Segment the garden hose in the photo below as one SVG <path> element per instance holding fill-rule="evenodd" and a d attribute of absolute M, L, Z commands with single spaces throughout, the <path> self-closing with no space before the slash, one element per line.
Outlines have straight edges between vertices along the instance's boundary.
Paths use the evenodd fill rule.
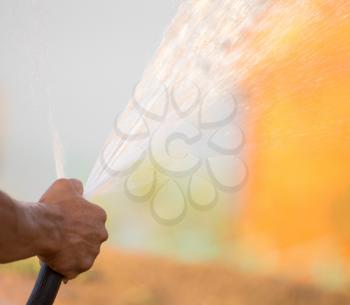
<path fill-rule="evenodd" d="M 45 264 L 42 264 L 40 272 L 37 278 L 36 282 L 29 299 L 26 305 L 52 305 L 54 302 L 62 281 L 63 277 L 62 275 L 56 272 L 49 267 Z"/>

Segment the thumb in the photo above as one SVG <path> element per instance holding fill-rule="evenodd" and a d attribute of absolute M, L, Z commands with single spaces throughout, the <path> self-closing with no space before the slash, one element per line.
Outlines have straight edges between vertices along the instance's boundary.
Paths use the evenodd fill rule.
<path fill-rule="evenodd" d="M 76 179 L 70 179 L 70 181 L 72 185 L 75 190 L 75 191 L 79 193 L 79 195 L 83 195 L 84 189 L 82 182 Z"/>

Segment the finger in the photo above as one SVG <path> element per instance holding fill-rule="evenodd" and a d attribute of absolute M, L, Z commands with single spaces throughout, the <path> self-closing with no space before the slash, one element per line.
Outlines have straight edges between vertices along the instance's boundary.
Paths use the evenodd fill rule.
<path fill-rule="evenodd" d="M 81 195 L 83 195 L 84 189 L 82 182 L 76 179 L 70 179 L 71 182 L 75 190 Z"/>
<path fill-rule="evenodd" d="M 78 273 L 69 272 L 62 275 L 64 276 L 62 281 L 64 281 L 62 282 L 66 284 L 70 281 L 74 279 L 78 276 Z"/>

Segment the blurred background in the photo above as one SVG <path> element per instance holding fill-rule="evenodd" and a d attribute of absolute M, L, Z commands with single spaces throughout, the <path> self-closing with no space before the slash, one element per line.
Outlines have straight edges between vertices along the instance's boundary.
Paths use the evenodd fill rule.
<path fill-rule="evenodd" d="M 216 206 L 209 211 L 187 208 L 185 217 L 173 226 L 164 225 L 151 214 L 149 202 L 137 202 L 118 187 L 93 198 L 108 210 L 110 238 L 93 270 L 62 288 L 56 304 L 168 305 L 205 304 L 235 305 L 276 304 L 350 304 L 349 286 L 350 198 L 349 174 L 350 90 L 350 9 L 346 0 L 337 2 L 309 0 L 302 4 L 286 1 L 269 1 L 240 39 L 226 39 L 218 44 L 225 55 L 241 50 L 239 61 L 227 63 L 227 70 L 238 71 L 239 79 L 228 78 L 229 87 L 238 97 L 238 122 L 244 133 L 245 144 L 241 154 L 248 169 L 248 178 L 242 189 L 232 194 L 220 193 Z M 123 110 L 177 11 L 180 1 L 82 1 L 0 0 L 0 184 L 2 190 L 21 200 L 36 201 L 56 176 L 52 147 L 52 133 L 50 119 L 59 132 L 65 152 L 66 175 L 86 181 L 106 137 L 114 126 L 116 114 Z M 31 289 L 39 267 L 36 258 L 0 267 L 0 304 L 23 304 Z M 202 20 L 200 13 L 229 11 L 232 6 L 245 7 L 244 1 L 226 0 L 218 1 L 185 1 Z M 198 61 L 205 71 L 224 77 L 198 55 Z M 143 185 L 154 169 L 145 168 L 135 182 Z M 205 200 L 209 193 L 207 184 L 199 184 L 199 200 Z M 187 33 L 180 28 L 168 34 L 168 41 Z M 174 20 L 179 24 L 192 19 L 183 12 Z M 200 27 L 193 37 L 194 42 L 206 32 Z M 258 7 L 264 1 L 249 1 L 248 7 Z M 172 194 L 169 190 L 163 197 L 171 203 Z M 213 64 L 219 67 L 221 63 L 214 58 Z M 206 41 L 201 47 L 210 49 Z M 182 187 L 186 182 L 176 180 Z"/>
<path fill-rule="evenodd" d="M 176 0 L 143 2 L 131 1 L 124 3 L 112 1 L 73 1 L 50 2 L 40 1 L 8 1 L 4 0 L 0 2 L 1 10 L 1 91 L 4 98 L 1 115 L 7 120 L 1 119 L 2 129 L 6 128 L 6 142 L 1 144 L 1 149 L 4 153 L 1 162 L 1 182 L 2 188 L 22 199 L 37 200 L 43 191 L 55 177 L 49 119 L 50 106 L 53 110 L 54 123 L 61 134 L 63 144 L 66 150 L 67 175 L 86 180 L 101 147 L 112 128 L 115 115 L 123 110 L 146 65 L 151 59 L 160 42 L 164 32 L 176 12 L 177 4 Z"/>

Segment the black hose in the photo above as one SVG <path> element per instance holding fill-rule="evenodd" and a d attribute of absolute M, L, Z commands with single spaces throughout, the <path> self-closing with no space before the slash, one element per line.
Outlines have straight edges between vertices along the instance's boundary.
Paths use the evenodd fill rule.
<path fill-rule="evenodd" d="M 63 276 L 58 273 L 54 271 L 49 267 L 47 265 L 43 264 L 40 271 L 30 297 L 26 305 L 52 305 L 54 302 L 62 281 Z"/>

